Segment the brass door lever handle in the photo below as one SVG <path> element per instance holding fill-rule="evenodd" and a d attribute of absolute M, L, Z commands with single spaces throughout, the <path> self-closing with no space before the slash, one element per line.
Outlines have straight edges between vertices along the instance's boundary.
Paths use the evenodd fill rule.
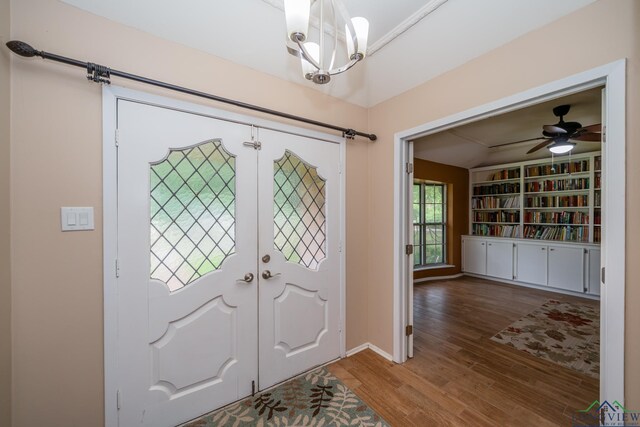
<path fill-rule="evenodd" d="M 263 279 L 269 279 L 280 275 L 281 273 L 272 274 L 270 271 L 271 270 L 264 270 L 261 275 Z"/>
<path fill-rule="evenodd" d="M 236 282 L 242 282 L 249 283 L 253 281 L 254 277 L 255 276 L 251 273 L 248 273 L 244 275 L 244 278 L 236 280 L 238 281 Z"/>

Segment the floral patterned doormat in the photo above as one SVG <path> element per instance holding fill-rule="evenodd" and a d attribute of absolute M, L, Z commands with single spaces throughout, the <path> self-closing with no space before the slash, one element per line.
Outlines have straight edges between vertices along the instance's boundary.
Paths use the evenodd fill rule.
<path fill-rule="evenodd" d="M 492 340 L 526 352 L 530 354 L 553 362 L 563 366 L 583 373 L 595 378 L 599 378 L 599 359 L 600 341 L 599 336 L 600 318 L 599 307 L 591 305 L 566 303 L 553 300 L 549 300 L 539 308 L 514 323 L 491 338 Z"/>
<path fill-rule="evenodd" d="M 227 426 L 233 427 L 292 426 L 324 427 L 333 426 L 388 427 L 387 423 L 347 387 L 325 368 L 320 368 L 305 375 L 293 379 L 270 390 L 260 393 L 185 424 L 184 427 L 198 427 Z"/>

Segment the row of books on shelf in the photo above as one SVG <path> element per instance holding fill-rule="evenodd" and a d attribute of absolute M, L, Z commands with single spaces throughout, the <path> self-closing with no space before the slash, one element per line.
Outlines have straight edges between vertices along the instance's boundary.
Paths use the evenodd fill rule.
<path fill-rule="evenodd" d="M 478 224 L 473 224 L 472 234 L 481 236 L 485 236 L 506 237 L 516 238 L 520 237 L 520 227 L 516 225 L 500 225 Z"/>
<path fill-rule="evenodd" d="M 601 241 L 601 237 L 602 231 L 600 227 L 595 227 L 597 228 L 594 228 L 593 242 L 596 243 L 600 243 Z"/>
<path fill-rule="evenodd" d="M 601 176 L 600 174 L 596 174 L 595 176 L 594 183 L 595 184 L 594 188 L 596 189 L 600 189 L 601 187 Z"/>
<path fill-rule="evenodd" d="M 511 208 L 515 209 L 519 209 L 520 204 L 520 200 L 519 196 L 503 197 L 504 198 L 492 197 L 489 196 L 485 197 L 480 197 L 472 198 L 472 209 L 494 209 L 503 208 L 507 209 Z"/>
<path fill-rule="evenodd" d="M 561 212 L 524 212 L 524 223 L 551 224 L 589 224 L 589 215 L 582 212 L 572 212 L 565 211 Z"/>
<path fill-rule="evenodd" d="M 473 217 L 475 222 L 495 222 L 518 223 L 520 219 L 520 211 L 510 211 L 488 212 L 483 212 L 475 211 Z"/>
<path fill-rule="evenodd" d="M 601 224 L 601 214 L 600 210 L 596 209 L 594 212 L 594 224 L 599 225 Z"/>
<path fill-rule="evenodd" d="M 583 161 L 567 162 L 546 165 L 534 166 L 530 166 L 526 168 L 526 177 L 539 176 L 572 173 L 585 172 L 589 171 L 589 160 L 581 160 Z"/>
<path fill-rule="evenodd" d="M 531 225 L 524 227 L 523 236 L 524 238 L 544 240 L 570 241 L 589 242 L 589 232 L 588 227 L 556 226 L 545 226 Z"/>
<path fill-rule="evenodd" d="M 501 183 L 503 184 L 498 184 L 478 185 L 473 187 L 473 194 L 476 195 L 503 194 L 516 193 L 520 192 L 520 183 Z"/>
<path fill-rule="evenodd" d="M 598 171 L 602 169 L 601 163 L 601 156 L 596 156 L 594 159 L 594 170 Z"/>
<path fill-rule="evenodd" d="M 600 207 L 601 205 L 601 193 L 599 192 L 595 192 L 594 195 L 594 206 L 596 207 Z"/>
<path fill-rule="evenodd" d="M 530 196 L 525 198 L 525 207 L 531 208 L 540 207 L 588 207 L 588 195 L 570 195 L 568 196 Z"/>
<path fill-rule="evenodd" d="M 589 189 L 589 178 L 573 178 L 571 179 L 562 179 L 538 181 L 529 182 L 525 183 L 525 192 L 557 191 L 578 190 Z"/>
<path fill-rule="evenodd" d="M 519 168 L 508 169 L 504 169 L 499 171 L 492 172 L 487 176 L 487 181 L 491 181 L 520 178 L 520 168 Z"/>

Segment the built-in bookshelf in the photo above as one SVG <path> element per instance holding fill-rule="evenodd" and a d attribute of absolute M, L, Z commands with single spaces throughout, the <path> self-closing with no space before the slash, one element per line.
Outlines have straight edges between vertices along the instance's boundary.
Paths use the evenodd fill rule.
<path fill-rule="evenodd" d="M 594 158 L 594 180 L 593 178 L 594 186 L 593 219 L 593 242 L 601 242 L 601 201 L 602 197 L 601 193 L 602 181 L 602 159 L 601 155 L 596 155 Z"/>
<path fill-rule="evenodd" d="M 470 234 L 474 235 L 587 243 L 599 243 L 601 239 L 601 156 L 599 152 L 537 160 L 470 169 L 470 211 Z"/>

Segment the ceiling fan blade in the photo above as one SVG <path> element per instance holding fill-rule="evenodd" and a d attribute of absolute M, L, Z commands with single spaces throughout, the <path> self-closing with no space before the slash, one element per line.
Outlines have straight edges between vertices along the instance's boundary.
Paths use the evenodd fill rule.
<path fill-rule="evenodd" d="M 537 138 L 532 138 L 523 140 L 515 141 L 503 144 L 495 145 L 487 147 L 489 148 L 495 148 L 499 147 L 512 145 L 521 143 L 526 142 L 544 139 L 547 139 L 544 137 L 535 137 Z"/>
<path fill-rule="evenodd" d="M 545 147 L 554 141 L 552 140 L 554 139 L 546 139 L 546 140 L 535 146 L 526 153 L 526 154 L 530 154 L 539 150 Z"/>
<path fill-rule="evenodd" d="M 585 141 L 600 142 L 602 139 L 602 134 L 598 133 L 588 132 L 571 138 L 572 140 Z"/>
<path fill-rule="evenodd" d="M 566 134 L 567 132 L 564 128 L 554 125 L 543 125 L 543 130 L 551 134 Z"/>
<path fill-rule="evenodd" d="M 602 125 L 600 124 L 595 124 L 587 126 L 581 128 L 581 130 L 583 129 L 590 132 L 594 132 L 597 133 L 602 131 Z"/>

